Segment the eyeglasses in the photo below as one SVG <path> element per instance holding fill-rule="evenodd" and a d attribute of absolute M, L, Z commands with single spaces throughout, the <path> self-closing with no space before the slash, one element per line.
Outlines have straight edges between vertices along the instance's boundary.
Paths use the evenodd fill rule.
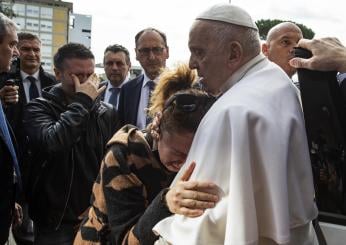
<path fill-rule="evenodd" d="M 181 111 L 186 112 L 192 112 L 196 111 L 199 106 L 208 106 L 208 104 L 212 104 L 215 100 L 215 98 L 207 95 L 205 96 L 197 96 L 192 94 L 180 93 L 181 94 L 176 94 L 171 97 L 171 98 L 166 101 L 163 112 L 164 111 L 173 105 L 173 106 Z"/>
<path fill-rule="evenodd" d="M 163 52 L 164 48 L 162 47 L 153 47 L 151 48 L 142 48 L 138 49 L 138 51 L 141 55 L 145 56 L 149 56 L 151 51 L 154 55 L 161 55 Z"/>

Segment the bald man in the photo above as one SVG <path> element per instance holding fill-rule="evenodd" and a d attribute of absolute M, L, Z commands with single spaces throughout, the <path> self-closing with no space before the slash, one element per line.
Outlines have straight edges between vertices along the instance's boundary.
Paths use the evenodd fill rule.
<path fill-rule="evenodd" d="M 266 42 L 262 44 L 262 51 L 264 55 L 268 57 L 269 60 L 275 63 L 281 67 L 290 78 L 296 73 L 296 69 L 289 65 L 289 60 L 293 58 L 293 49 L 297 44 L 299 40 L 303 38 L 302 32 L 298 26 L 293 23 L 289 22 L 283 22 L 271 28 L 268 33 Z"/>

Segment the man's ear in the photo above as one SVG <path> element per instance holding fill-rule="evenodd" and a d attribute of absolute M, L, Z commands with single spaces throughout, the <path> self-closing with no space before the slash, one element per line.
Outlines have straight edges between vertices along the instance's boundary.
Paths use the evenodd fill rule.
<path fill-rule="evenodd" d="M 166 46 L 167 58 L 166 59 L 170 58 L 169 57 L 169 48 L 170 47 Z"/>
<path fill-rule="evenodd" d="M 262 53 L 266 56 L 268 57 L 269 47 L 270 46 L 266 43 L 263 43 L 262 46 Z"/>
<path fill-rule="evenodd" d="M 233 41 L 229 43 L 228 48 L 229 53 L 228 60 L 231 65 L 233 65 L 238 63 L 241 61 L 242 61 L 244 53 L 243 49 L 240 43 L 236 41 Z"/>
<path fill-rule="evenodd" d="M 136 60 L 138 60 L 138 52 L 136 46 L 134 49 L 136 56 Z"/>
<path fill-rule="evenodd" d="M 62 76 L 62 72 L 58 69 L 54 67 L 54 70 L 55 76 L 57 80 L 57 81 L 61 81 Z"/>

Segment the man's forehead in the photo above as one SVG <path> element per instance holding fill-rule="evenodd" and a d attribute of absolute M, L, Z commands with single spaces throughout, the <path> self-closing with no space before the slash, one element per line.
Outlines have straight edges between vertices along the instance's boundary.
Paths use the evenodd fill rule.
<path fill-rule="evenodd" d="M 212 23 L 208 23 L 211 21 L 196 20 L 192 26 L 190 30 L 189 39 L 189 44 L 190 42 L 197 43 L 202 43 L 208 41 L 210 38 L 211 40 L 212 33 L 211 33 Z"/>
<path fill-rule="evenodd" d="M 65 69 L 66 68 L 87 69 L 94 69 L 94 59 L 89 58 L 85 59 L 77 58 L 68 58 L 63 61 Z"/>
<path fill-rule="evenodd" d="M 277 33 L 277 35 L 271 40 L 280 40 L 289 39 L 298 40 L 302 38 L 302 34 L 298 32 L 295 30 L 286 30 L 288 31 L 284 31 Z"/>
<path fill-rule="evenodd" d="M 34 45 L 41 46 L 41 42 L 39 40 L 35 39 L 22 39 L 24 40 L 20 40 L 19 39 L 18 44 L 19 47 L 24 46 L 30 46 Z"/>
<path fill-rule="evenodd" d="M 114 59 L 123 59 L 127 56 L 126 55 L 123 51 L 111 52 L 113 51 L 107 51 L 105 55 L 104 54 L 104 58 L 107 60 Z"/>
<path fill-rule="evenodd" d="M 144 33 L 143 33 L 139 39 L 138 40 L 137 45 L 139 46 L 150 45 L 152 43 L 159 43 L 163 45 L 165 45 L 165 43 L 163 39 L 160 34 L 154 31 L 148 31 Z"/>

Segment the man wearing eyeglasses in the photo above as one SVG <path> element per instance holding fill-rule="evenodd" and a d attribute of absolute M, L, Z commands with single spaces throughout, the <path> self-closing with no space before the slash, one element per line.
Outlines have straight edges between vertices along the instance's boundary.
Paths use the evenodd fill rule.
<path fill-rule="evenodd" d="M 141 129 L 145 128 L 151 121 L 151 118 L 147 116 L 146 109 L 148 106 L 150 100 L 150 96 L 155 86 L 161 71 L 166 65 L 166 61 L 169 56 L 169 49 L 167 45 L 167 39 L 164 33 L 154 28 L 146 28 L 138 33 L 135 37 L 135 45 L 136 59 L 139 61 L 144 71 L 141 75 L 130 81 L 122 86 L 120 95 L 118 108 L 121 125 L 130 124 L 135 125 Z"/>

